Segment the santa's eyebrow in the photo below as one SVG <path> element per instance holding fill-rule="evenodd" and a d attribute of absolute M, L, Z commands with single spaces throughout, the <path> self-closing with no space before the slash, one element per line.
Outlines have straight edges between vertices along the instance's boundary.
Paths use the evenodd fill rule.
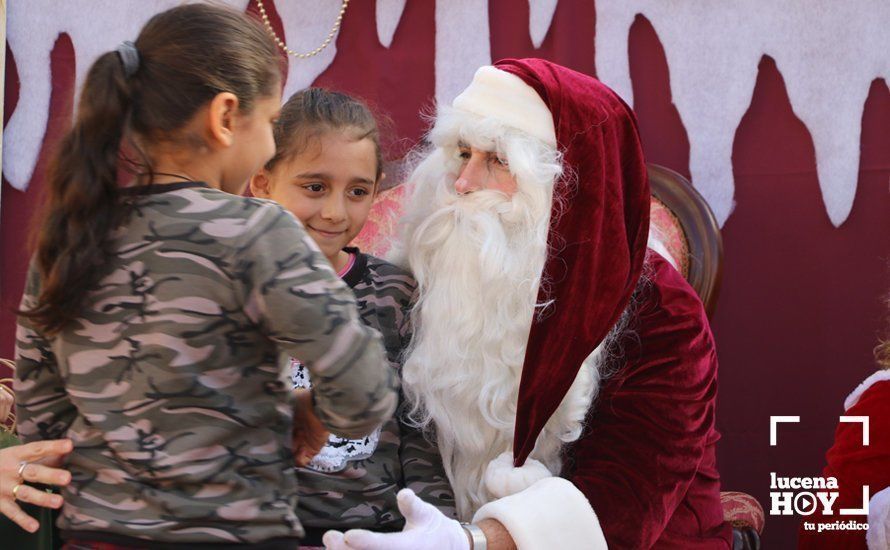
<path fill-rule="evenodd" d="M 500 158 L 500 153 L 496 150 L 492 150 L 478 149 L 476 150 L 490 157 L 496 157 Z M 457 144 L 458 149 L 473 149 L 473 147 L 464 141 L 460 140 Z"/>

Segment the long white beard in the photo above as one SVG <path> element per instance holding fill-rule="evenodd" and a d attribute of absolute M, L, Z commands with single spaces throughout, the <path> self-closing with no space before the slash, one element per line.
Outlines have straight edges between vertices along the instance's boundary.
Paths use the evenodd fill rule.
<path fill-rule="evenodd" d="M 497 192 L 482 191 L 461 197 L 452 194 L 438 195 L 436 202 L 443 205 L 416 220 L 405 246 L 408 262 L 418 282 L 420 299 L 414 309 L 415 335 L 403 369 L 403 383 L 416 423 L 426 428 L 434 427 L 444 466 L 455 493 L 459 517 L 468 521 L 480 506 L 493 499 L 482 480 L 488 464 L 501 453 L 512 450 L 517 397 L 525 351 L 547 249 L 550 197 L 517 193 L 512 200 Z M 560 454 L 564 444 L 577 439 L 599 382 L 594 357 L 579 375 L 557 412 L 552 416 L 538 440 L 531 457 L 542 462 L 556 475 L 562 466 Z"/>

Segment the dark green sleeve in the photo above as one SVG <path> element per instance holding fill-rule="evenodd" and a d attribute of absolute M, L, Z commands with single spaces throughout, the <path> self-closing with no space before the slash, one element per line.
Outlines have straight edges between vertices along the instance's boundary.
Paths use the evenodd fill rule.
<path fill-rule="evenodd" d="M 14 387 L 16 394 L 16 412 L 18 433 L 24 442 L 65 437 L 69 428 L 76 418 L 78 412 L 70 400 L 59 372 L 57 361 L 49 342 L 33 325 L 27 317 L 19 316 L 17 322 L 15 360 L 16 365 Z M 19 309 L 28 310 L 35 306 L 40 287 L 39 276 L 33 262 L 28 271 L 26 286 Z"/>
<path fill-rule="evenodd" d="M 405 419 L 404 402 L 399 409 L 400 448 L 399 452 L 403 475 L 403 487 L 410 488 L 423 500 L 435 506 L 449 518 L 457 519 L 453 491 L 447 476 L 436 444 L 419 429 L 409 424 Z M 416 300 L 416 292 L 403 314 L 400 330 L 403 343 L 402 350 L 407 349 L 411 339 L 410 310 Z"/>
<path fill-rule="evenodd" d="M 418 429 L 400 421 L 400 458 L 404 480 L 403 486 L 411 489 L 423 500 L 435 506 L 449 518 L 457 519 L 453 491 L 447 477 L 436 445 L 432 442 Z"/>

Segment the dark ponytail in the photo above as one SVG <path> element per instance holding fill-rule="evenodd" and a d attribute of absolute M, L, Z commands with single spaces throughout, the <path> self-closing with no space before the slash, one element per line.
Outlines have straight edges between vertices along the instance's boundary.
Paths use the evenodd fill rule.
<path fill-rule="evenodd" d="M 122 64 L 116 52 L 109 52 L 102 55 L 91 67 L 82 90 L 76 122 L 70 132 L 59 143 L 57 152 L 49 167 L 46 183 L 47 201 L 44 208 L 42 226 L 37 238 L 36 262 L 41 274 L 42 284 L 37 307 L 26 314 L 47 334 L 55 333 L 78 315 L 85 290 L 94 284 L 93 276 L 104 262 L 107 235 L 119 222 L 124 210 L 118 206 L 117 168 L 119 152 L 131 100 Z"/>
<path fill-rule="evenodd" d="M 280 83 L 280 59 L 273 42 L 258 23 L 235 11 L 204 4 L 188 4 L 156 15 L 146 24 L 135 43 L 139 65 L 133 66 L 133 58 L 127 58 L 127 73 L 121 55 L 114 51 L 99 56 L 89 71 L 81 94 L 75 125 L 60 142 L 47 174 L 46 187 L 47 195 L 36 238 L 36 265 L 42 283 L 35 308 L 21 313 L 46 335 L 56 334 L 81 313 L 85 297 L 103 275 L 111 245 L 110 233 L 128 217 L 128 209 L 119 196 L 117 176 L 122 142 L 125 138 L 142 159 L 140 169 L 152 173 L 149 158 L 140 146 L 166 140 L 186 145 L 195 141 L 179 134 L 198 109 L 224 90 L 238 95 L 240 108 L 249 113 L 257 98 L 272 95 Z"/>

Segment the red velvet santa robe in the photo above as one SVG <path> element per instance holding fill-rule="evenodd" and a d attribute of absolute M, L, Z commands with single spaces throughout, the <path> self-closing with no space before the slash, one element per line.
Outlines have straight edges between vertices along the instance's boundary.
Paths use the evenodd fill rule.
<path fill-rule="evenodd" d="M 803 521 L 817 525 L 817 530 L 806 530 L 802 521 L 799 532 L 799 548 L 810 550 L 822 549 L 841 550 L 854 549 L 885 550 L 890 547 L 890 489 L 890 371 L 878 371 L 857 388 L 845 402 L 846 416 L 867 416 L 869 420 L 869 446 L 863 445 L 863 424 L 842 422 L 837 425 L 834 444 L 827 453 L 827 465 L 822 473 L 823 477 L 837 478 L 839 495 L 832 507 L 834 514 L 824 515 L 821 508 L 813 515 L 806 517 Z M 818 533 L 818 525 L 837 522 L 845 523 L 851 520 L 861 523 L 869 523 L 869 531 L 837 530 L 824 530 Z M 869 515 L 839 515 L 840 509 L 863 509 L 863 485 L 869 485 Z"/>
<path fill-rule="evenodd" d="M 650 251 L 647 260 L 649 281 L 644 284 L 624 341 L 625 363 L 603 383 L 590 412 L 584 435 L 567 449 L 562 475 L 570 482 L 546 478 L 526 490 L 483 506 L 474 520 L 491 517 L 502 521 L 521 548 L 538 548 L 544 540 L 559 541 L 562 548 L 658 549 L 732 549 L 732 529 L 723 519 L 715 449 L 719 436 L 714 426 L 717 389 L 717 361 L 713 337 L 701 302 L 687 282 L 664 258 Z"/>
<path fill-rule="evenodd" d="M 587 432 L 570 450 L 567 463 L 573 467 L 567 476 L 585 495 L 597 515 L 609 548 L 663 548 L 702 549 L 731 548 L 731 528 L 723 519 L 715 451 L 719 436 L 714 426 L 717 389 L 717 361 L 713 338 L 701 303 L 684 278 L 661 257 L 650 252 L 651 286 L 642 290 L 643 302 L 637 306 L 637 313 L 629 328 L 636 336 L 636 344 L 625 338 L 626 364 L 604 383 L 589 417 Z"/>

